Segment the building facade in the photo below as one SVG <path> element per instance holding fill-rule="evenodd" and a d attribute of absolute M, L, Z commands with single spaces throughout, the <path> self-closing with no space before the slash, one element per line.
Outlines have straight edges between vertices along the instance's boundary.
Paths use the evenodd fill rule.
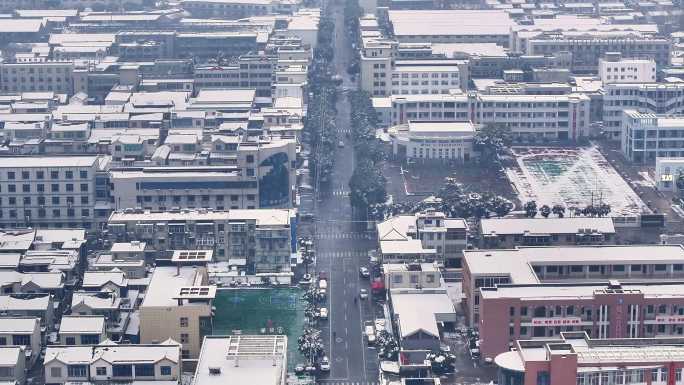
<path fill-rule="evenodd" d="M 643 113 L 627 108 L 623 113 L 623 121 L 621 133 L 621 143 L 622 151 L 626 158 L 636 163 L 654 163 L 657 158 L 672 157 L 684 157 L 684 122 L 684 118 L 670 116 L 663 114 Z"/>

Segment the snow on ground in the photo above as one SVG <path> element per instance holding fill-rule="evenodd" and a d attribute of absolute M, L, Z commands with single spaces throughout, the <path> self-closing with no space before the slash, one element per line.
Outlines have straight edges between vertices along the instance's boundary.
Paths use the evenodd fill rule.
<path fill-rule="evenodd" d="M 611 215 L 632 215 L 640 213 L 645 207 L 644 203 L 607 161 L 596 147 L 583 148 L 515 148 L 517 167 L 506 169 L 508 178 L 518 191 L 521 202 L 535 200 L 538 206 L 546 205 L 562 204 L 566 207 L 585 207 L 593 202 L 597 204 L 601 201 L 611 206 Z"/>

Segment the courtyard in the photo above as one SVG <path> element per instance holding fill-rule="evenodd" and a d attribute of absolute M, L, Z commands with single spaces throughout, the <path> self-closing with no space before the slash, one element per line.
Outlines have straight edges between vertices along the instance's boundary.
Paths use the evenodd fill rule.
<path fill-rule="evenodd" d="M 303 360 L 298 351 L 297 340 L 301 334 L 304 326 L 304 311 L 307 303 L 302 299 L 302 290 L 298 288 L 247 288 L 243 289 L 219 289 L 214 301 L 215 313 L 213 320 L 213 334 L 218 335 L 243 334 L 283 334 L 288 336 L 288 367 L 291 369 Z"/>
<path fill-rule="evenodd" d="M 521 202 L 535 200 L 538 206 L 560 204 L 568 208 L 576 207 L 581 208 L 593 204 L 605 203 L 611 206 L 611 216 L 633 216 L 649 210 L 641 199 L 603 156 L 596 146 L 576 148 L 542 148 L 530 147 L 513 149 L 515 159 L 506 169 L 506 174 L 518 193 Z"/>

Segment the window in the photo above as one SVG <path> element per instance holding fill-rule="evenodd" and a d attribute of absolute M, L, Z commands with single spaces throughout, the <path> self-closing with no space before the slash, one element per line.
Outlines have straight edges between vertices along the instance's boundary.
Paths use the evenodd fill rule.
<path fill-rule="evenodd" d="M 126 364 L 114 364 L 113 366 L 112 364 L 112 369 L 113 377 L 132 377 L 133 374 L 132 369 L 132 365 Z"/>
<path fill-rule="evenodd" d="M 136 364 L 135 367 L 135 377 L 154 377 L 155 373 L 154 366 L 154 364 Z"/>
<path fill-rule="evenodd" d="M 61 367 L 54 367 L 50 368 L 50 376 L 54 378 L 61 378 L 62 376 L 62 374 Z"/>
<path fill-rule="evenodd" d="M 12 180 L 13 180 L 17 177 L 16 176 L 15 172 L 10 171 L 8 172 L 7 173 L 7 179 Z"/>
<path fill-rule="evenodd" d="M 26 180 L 30 178 L 30 173 L 27 171 L 22 171 L 22 179 Z"/>
<path fill-rule="evenodd" d="M 14 367 L 0 367 L 0 377 L 4 378 L 13 377 L 14 377 Z"/>
<path fill-rule="evenodd" d="M 59 192 L 59 184 L 51 184 L 51 192 Z"/>
<path fill-rule="evenodd" d="M 100 343 L 100 336 L 98 335 L 82 335 L 80 336 L 81 344 L 84 345 L 96 345 Z"/>
<path fill-rule="evenodd" d="M 32 345 L 31 344 L 31 336 L 29 335 L 13 335 L 12 338 L 13 345 L 26 346 Z"/>
<path fill-rule="evenodd" d="M 84 183 L 80 184 L 80 191 L 83 192 L 87 192 L 89 191 L 89 187 L 87 183 Z"/>
<path fill-rule="evenodd" d="M 7 341 L 6 337 L 0 337 L 0 346 L 5 346 L 7 345 Z"/>
<path fill-rule="evenodd" d="M 188 327 L 189 323 L 188 318 L 186 317 L 181 317 L 180 320 L 180 327 Z"/>
<path fill-rule="evenodd" d="M 96 367 L 96 375 L 99 376 L 106 376 L 107 374 L 107 368 L 105 367 Z"/>
<path fill-rule="evenodd" d="M 160 374 L 163 376 L 169 376 L 172 374 L 171 371 L 171 367 L 169 366 L 161 366 L 160 369 Z"/>
<path fill-rule="evenodd" d="M 16 185 L 12 184 L 9 184 L 8 187 L 8 192 L 13 193 L 17 192 L 16 191 Z"/>
<path fill-rule="evenodd" d="M 59 179 L 59 171 L 52 171 L 50 172 L 51 178 L 52 179 Z"/>
<path fill-rule="evenodd" d="M 87 377 L 87 366 L 85 365 L 70 365 L 67 367 L 68 377 Z"/>
<path fill-rule="evenodd" d="M 73 192 L 74 190 L 74 185 L 70 183 L 69 183 L 65 185 L 65 190 L 68 192 Z"/>
<path fill-rule="evenodd" d="M 87 179 L 88 177 L 88 171 L 83 170 L 82 169 L 79 173 L 80 178 L 83 179 Z"/>
<path fill-rule="evenodd" d="M 189 334 L 185 333 L 181 333 L 180 336 L 180 342 L 183 343 L 189 343 Z"/>
<path fill-rule="evenodd" d="M 537 372 L 537 385 L 549 385 L 551 384 L 550 379 L 550 375 L 548 371 L 541 371 Z"/>
<path fill-rule="evenodd" d="M 37 179 L 44 179 L 44 172 L 42 171 L 37 171 L 36 174 Z"/>
<path fill-rule="evenodd" d="M 73 179 L 74 176 L 73 171 L 65 171 L 65 178 L 68 179 Z"/>
<path fill-rule="evenodd" d="M 66 337 L 65 342 L 66 345 L 74 345 L 76 344 L 76 340 L 75 337 Z"/>

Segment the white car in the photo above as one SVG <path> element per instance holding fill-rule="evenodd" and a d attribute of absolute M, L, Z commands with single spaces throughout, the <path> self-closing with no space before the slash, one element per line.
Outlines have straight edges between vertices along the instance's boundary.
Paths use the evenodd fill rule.
<path fill-rule="evenodd" d="M 320 364 L 320 370 L 326 372 L 330 371 L 330 362 L 327 356 L 325 356 L 321 359 Z"/>
<path fill-rule="evenodd" d="M 325 307 L 321 307 L 319 311 L 319 317 L 322 319 L 328 319 L 328 309 Z"/>
<path fill-rule="evenodd" d="M 368 297 L 368 291 L 365 289 L 361 289 L 359 295 L 360 298 L 363 299 L 367 299 Z"/>
<path fill-rule="evenodd" d="M 365 334 L 369 345 L 374 344 L 376 339 L 375 330 L 374 326 L 370 325 L 366 325 L 364 330 L 364 334 Z"/>

